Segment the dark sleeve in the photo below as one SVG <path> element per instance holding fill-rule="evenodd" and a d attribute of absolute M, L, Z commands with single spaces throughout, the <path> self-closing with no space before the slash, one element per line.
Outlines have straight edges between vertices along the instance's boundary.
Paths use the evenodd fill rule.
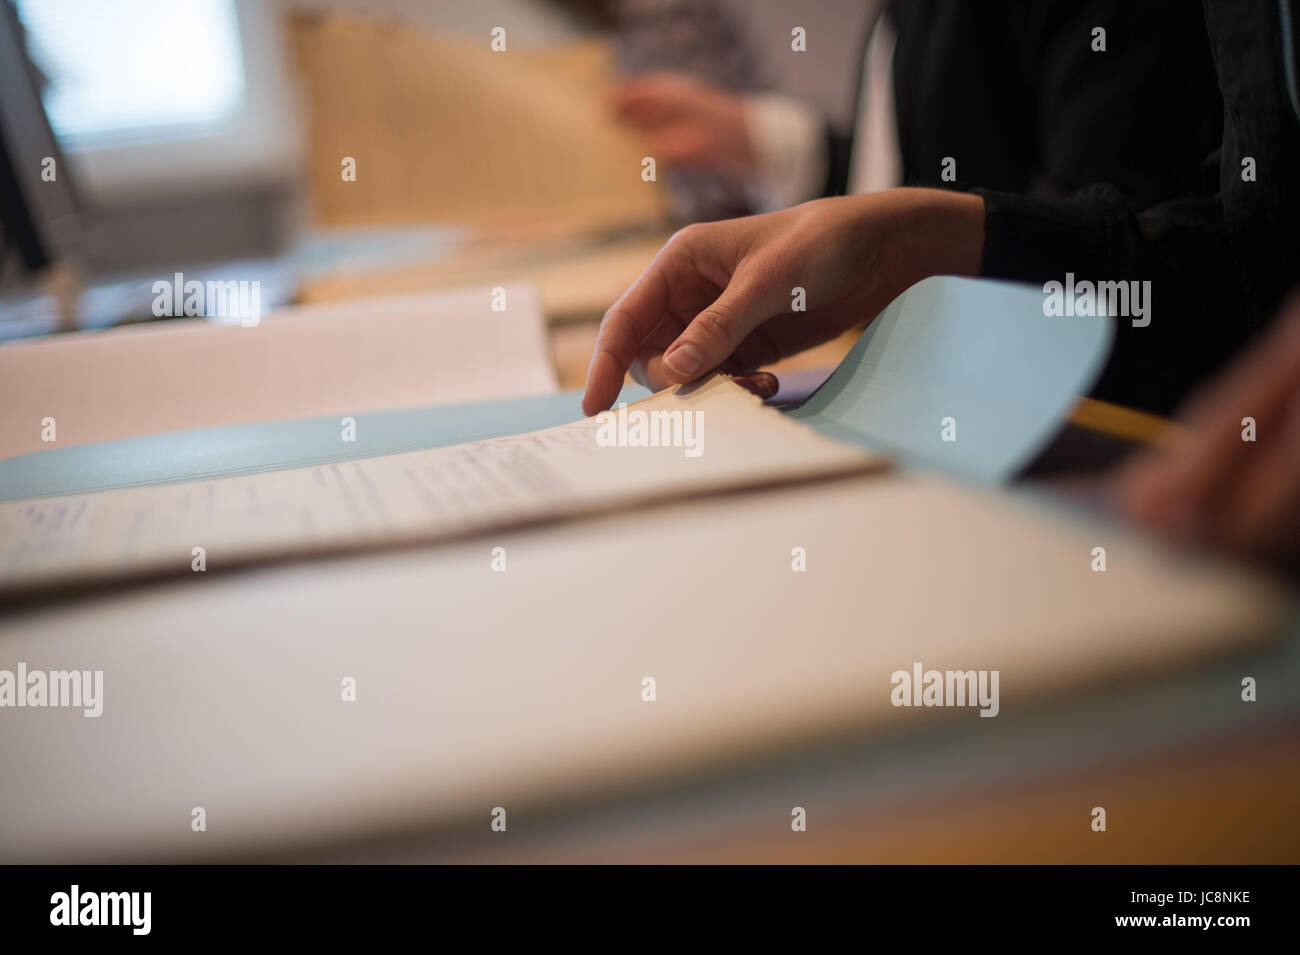
<path fill-rule="evenodd" d="M 1149 325 L 1135 328 L 1128 319 L 1118 319 L 1116 345 L 1102 378 L 1093 393 L 1096 397 L 1167 414 L 1194 384 L 1212 372 L 1245 341 L 1250 325 L 1243 313 L 1240 288 L 1231 262 L 1222 204 L 1217 197 L 1170 200 L 1137 212 L 1117 188 L 1103 184 L 1085 188 L 1067 200 L 1057 202 L 978 189 L 986 205 L 985 247 L 981 271 L 984 276 L 1037 283 L 1064 281 L 1068 272 L 1077 280 L 1149 282 Z"/>
<path fill-rule="evenodd" d="M 1202 158 L 1220 145 L 1222 109 L 1202 10 L 1184 0 L 907 0 L 888 8 L 897 33 L 893 62 L 897 125 L 905 184 L 966 190 L 977 187 L 1061 200 L 1093 182 L 1110 182 L 1141 206 L 1197 191 L 1212 195 L 1217 183 L 1203 181 Z"/>
<path fill-rule="evenodd" d="M 1220 184 L 1233 264 L 1242 290 L 1253 332 L 1265 325 L 1300 277 L 1300 94 L 1296 60 L 1300 53 L 1300 3 L 1295 0 L 1243 3 L 1226 0 L 1205 0 L 1204 9 L 1224 102 L 1224 129 Z"/>
<path fill-rule="evenodd" d="M 977 188 L 987 204 L 983 275 L 1034 282 L 1062 281 L 1068 271 L 1079 279 L 1151 281 L 1151 325 L 1141 329 L 1119 321 L 1115 352 L 1095 393 L 1099 397 L 1166 413 L 1198 381 L 1210 374 L 1268 322 L 1286 293 L 1300 280 L 1300 162 L 1300 117 L 1290 89 L 1286 64 L 1295 51 L 1296 0 L 1239 4 L 1225 0 L 1205 0 L 1206 24 L 1224 104 L 1222 149 L 1209 162 L 1218 170 L 1219 189 L 1216 195 L 1178 198 L 1139 207 L 1125 191 L 1108 184 L 1089 185 L 1061 202 Z"/>
<path fill-rule="evenodd" d="M 1029 171 L 1032 179 L 1021 192 L 1046 198 L 1062 199 L 1093 182 L 1108 182 L 1141 207 L 1179 196 L 1210 195 L 1218 188 L 1212 176 L 1207 179 L 1202 159 L 1220 146 L 1222 110 L 1215 69 L 1202 10 L 1185 0 L 1055 0 L 1033 3 L 1021 13 L 1026 22 L 1021 81 L 1035 94 L 1027 101 L 1037 160 Z M 992 182 L 976 182 L 974 186 L 994 187 Z"/>
<path fill-rule="evenodd" d="M 850 174 L 853 137 L 851 133 L 847 134 L 837 132 L 827 124 L 824 134 L 827 160 L 827 178 L 821 193 L 822 197 L 841 196 L 847 193 Z"/>

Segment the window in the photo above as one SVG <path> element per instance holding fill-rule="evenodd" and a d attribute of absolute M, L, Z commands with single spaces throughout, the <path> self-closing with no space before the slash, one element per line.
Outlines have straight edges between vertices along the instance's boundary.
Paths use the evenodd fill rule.
<path fill-rule="evenodd" d="M 16 7 L 25 28 L 30 55 L 49 81 L 42 98 L 52 126 L 65 150 L 76 151 L 114 145 L 190 137 L 223 126 L 242 108 L 246 92 L 238 18 L 233 0 L 20 0 Z"/>

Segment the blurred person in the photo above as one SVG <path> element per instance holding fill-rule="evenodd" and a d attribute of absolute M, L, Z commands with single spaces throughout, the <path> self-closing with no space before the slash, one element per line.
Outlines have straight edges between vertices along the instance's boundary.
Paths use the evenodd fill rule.
<path fill-rule="evenodd" d="M 630 83 L 656 83 L 659 78 L 683 86 L 679 101 L 695 103 L 695 91 L 705 92 L 707 100 L 697 101 L 704 114 L 713 103 L 728 109 L 738 107 L 740 93 L 721 92 L 751 90 L 759 87 L 758 58 L 748 46 L 728 10 L 716 0 L 616 0 L 612 7 L 620 70 L 635 77 Z M 708 136 L 711 123 L 706 119 L 681 127 L 668 111 L 623 113 L 623 93 L 617 98 L 624 118 L 640 117 L 637 124 L 650 142 L 652 153 L 664 167 L 664 177 L 677 221 L 686 222 L 732 217 L 750 212 L 742 181 L 748 159 L 734 166 L 731 152 L 742 143 L 716 142 L 703 147 L 682 142 L 677 130 L 688 137 Z M 702 150 L 718 157 L 717 163 L 695 163 L 689 158 Z M 733 124 L 721 121 L 713 127 L 724 135 L 736 132 Z"/>
<path fill-rule="evenodd" d="M 862 43 L 884 0 L 822 0 L 814 6 L 792 0 L 616 0 L 621 67 L 629 77 L 612 101 L 616 111 L 643 134 L 662 163 L 684 221 L 697 221 L 787 206 L 821 194 L 827 186 L 824 140 L 835 144 L 835 156 L 845 158 L 850 144 Z M 812 37 L 814 56 L 795 54 L 791 48 L 793 23 Z M 706 183 L 725 192 L 730 208 L 711 201 L 699 188 Z"/>
<path fill-rule="evenodd" d="M 1152 178 L 1130 172 L 1125 190 L 1104 179 L 1061 198 L 1022 160 L 1013 175 L 1033 178 L 1038 194 L 982 187 L 966 192 L 913 187 L 816 201 L 766 215 L 690 227 L 677 235 L 605 317 L 589 371 L 584 407 L 590 414 L 609 406 L 627 369 L 652 389 L 693 380 L 714 369 L 744 373 L 832 338 L 875 314 L 909 286 L 931 275 L 956 274 L 1048 283 L 1073 273 L 1097 281 L 1148 281 L 1158 302 L 1155 318 L 1141 325 L 1121 320 L 1114 353 L 1094 395 L 1164 413 L 1262 327 L 1287 288 L 1300 278 L 1300 243 L 1293 224 L 1300 211 L 1300 117 L 1295 88 L 1295 0 L 1241 5 L 1205 0 L 1205 47 L 1184 47 L 1178 54 L 1191 60 L 1212 56 L 1224 102 L 1218 144 L 1205 162 L 1219 183 L 1193 185 L 1190 170 L 1201 164 L 1194 137 L 1181 140 L 1182 155 L 1162 188 Z M 1142 129 L 1162 114 L 1201 115 L 1205 93 L 1192 83 L 1181 97 L 1152 104 L 1103 70 L 1095 79 L 1109 103 L 1090 136 L 1051 135 L 1044 142 L 1070 141 L 1072 154 L 1094 150 L 1124 167 L 1129 131 Z M 1011 127 L 969 125 L 972 155 L 989 157 L 990 175 L 1005 165 L 1016 136 Z M 807 288 L 808 311 L 790 313 L 790 288 Z M 1185 189 L 1150 205 L 1136 200 L 1181 182 Z M 1037 51 L 1002 49 L 1000 58 L 1019 64 Z M 1094 104 L 1081 114 L 1095 110 L 1095 94 L 1079 91 L 1076 100 Z"/>
<path fill-rule="evenodd" d="M 754 211 L 770 211 L 821 196 L 873 191 L 903 184 L 962 189 L 980 186 L 1055 200 L 1094 182 L 1110 182 L 1141 206 L 1202 186 L 1201 160 L 1218 142 L 1221 108 L 1202 15 L 1196 7 L 1176 0 L 1149 0 L 1136 4 L 1119 0 L 1005 0 L 977 5 L 955 0 L 859 0 L 867 21 L 849 79 L 859 92 L 855 127 L 841 132 L 811 102 L 781 92 L 752 89 L 752 69 L 748 86 L 717 79 L 686 62 L 677 69 L 658 68 L 626 80 L 614 101 L 621 116 L 641 131 L 664 162 L 743 179 Z M 814 33 L 806 38 L 812 52 L 789 54 L 818 62 L 827 38 Z M 1103 50 L 1095 49 L 1094 28 L 1106 30 Z M 1132 107 L 1135 96 L 1150 107 L 1138 116 Z M 787 46 L 789 29 L 782 25 L 778 39 Z M 688 0 L 673 0 L 677 6 L 694 7 Z"/>

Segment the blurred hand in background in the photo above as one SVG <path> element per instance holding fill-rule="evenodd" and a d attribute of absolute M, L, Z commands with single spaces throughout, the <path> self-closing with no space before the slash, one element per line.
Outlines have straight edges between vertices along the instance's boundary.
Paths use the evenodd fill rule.
<path fill-rule="evenodd" d="M 751 175 L 757 160 L 747 130 L 743 97 L 683 73 L 656 70 L 626 79 L 615 94 L 614 105 L 617 115 L 636 129 L 647 141 L 653 155 L 664 164 L 705 169 L 739 177 Z"/>
<path fill-rule="evenodd" d="M 1270 333 L 1241 356 L 1229 370 L 1191 399 L 1181 417 L 1187 426 L 1174 434 L 1163 446 L 1130 464 L 1120 478 L 1121 502 L 1129 517 L 1177 540 L 1201 543 L 1256 558 L 1294 562 L 1300 559 L 1300 296 L 1294 296 Z"/>

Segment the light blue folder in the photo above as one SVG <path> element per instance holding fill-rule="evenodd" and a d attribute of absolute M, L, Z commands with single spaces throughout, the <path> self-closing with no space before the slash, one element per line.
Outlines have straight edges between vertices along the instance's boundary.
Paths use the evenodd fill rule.
<path fill-rule="evenodd" d="M 1100 369 L 1113 335 L 1111 319 L 1045 317 L 1039 288 L 984 281 L 942 277 L 929 279 L 906 291 L 874 321 L 829 379 L 791 416 L 831 437 L 892 453 L 903 467 L 922 467 L 984 482 L 1006 481 L 1050 440 L 1074 400 L 1088 388 Z M 581 416 L 579 391 L 546 396 L 355 415 L 356 442 L 341 442 L 339 415 L 176 432 L 37 452 L 0 461 L 0 500 L 88 492 L 112 488 L 221 477 L 426 449 L 539 429 L 572 421 Z M 645 389 L 629 386 L 618 400 L 631 402 L 647 395 Z M 957 440 L 944 440 L 945 418 L 953 419 L 947 435 Z"/>

